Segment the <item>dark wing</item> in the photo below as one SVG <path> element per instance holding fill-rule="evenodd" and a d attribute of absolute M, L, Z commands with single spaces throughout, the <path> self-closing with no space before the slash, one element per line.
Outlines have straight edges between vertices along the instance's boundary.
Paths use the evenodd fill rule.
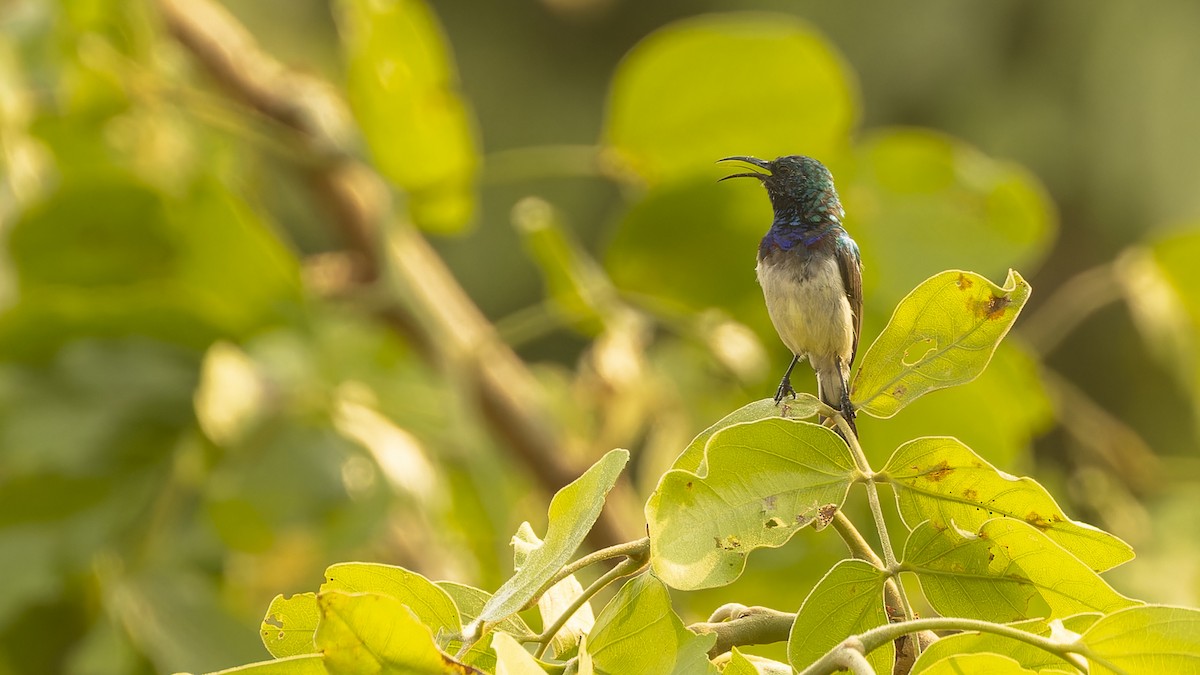
<path fill-rule="evenodd" d="M 859 250 L 855 242 L 847 235 L 843 234 L 839 239 L 836 249 L 837 259 L 843 282 L 853 315 L 854 327 L 854 345 L 851 356 L 850 363 L 852 364 L 856 355 L 862 323 L 863 301 L 861 262 Z"/>

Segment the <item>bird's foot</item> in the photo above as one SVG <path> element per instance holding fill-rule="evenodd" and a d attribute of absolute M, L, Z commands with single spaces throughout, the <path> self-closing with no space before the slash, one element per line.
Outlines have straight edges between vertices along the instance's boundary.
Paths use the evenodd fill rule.
<path fill-rule="evenodd" d="M 796 395 L 795 390 L 791 386 L 789 378 L 785 377 L 781 381 L 774 397 L 774 401 L 777 406 L 785 397 L 791 395 L 794 399 Z"/>
<path fill-rule="evenodd" d="M 843 416 L 848 422 L 853 423 L 855 418 L 855 412 L 853 404 L 851 402 L 849 393 L 847 388 L 844 387 L 842 393 L 840 404 L 841 411 Z"/>

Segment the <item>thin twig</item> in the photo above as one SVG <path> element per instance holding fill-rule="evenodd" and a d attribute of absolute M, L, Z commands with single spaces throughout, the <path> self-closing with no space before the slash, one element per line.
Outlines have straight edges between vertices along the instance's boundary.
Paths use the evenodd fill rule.
<path fill-rule="evenodd" d="M 545 653 L 553 639 L 571 617 L 588 601 L 611 583 L 623 577 L 634 575 L 643 569 L 647 563 L 643 560 L 629 558 L 616 565 L 581 592 L 573 601 L 537 639 L 540 645 L 535 653 L 535 657 L 540 659 Z"/>

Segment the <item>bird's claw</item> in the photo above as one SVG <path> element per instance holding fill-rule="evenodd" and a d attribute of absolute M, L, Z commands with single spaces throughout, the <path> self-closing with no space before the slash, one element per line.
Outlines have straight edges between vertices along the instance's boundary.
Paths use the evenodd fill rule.
<path fill-rule="evenodd" d="M 850 399 L 848 388 L 844 387 L 840 403 L 842 416 L 852 423 L 853 423 L 855 418 L 855 411 Z"/>
<path fill-rule="evenodd" d="M 785 397 L 790 396 L 795 399 L 796 394 L 795 390 L 792 387 L 788 378 L 784 378 L 781 382 L 774 397 L 774 402 L 777 406 Z"/>

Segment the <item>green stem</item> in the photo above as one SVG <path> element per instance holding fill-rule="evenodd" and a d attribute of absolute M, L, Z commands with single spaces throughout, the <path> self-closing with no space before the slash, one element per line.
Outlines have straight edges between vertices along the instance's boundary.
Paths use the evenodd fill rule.
<path fill-rule="evenodd" d="M 847 669 L 855 675 L 877 675 L 877 673 L 868 661 L 863 653 L 852 649 L 848 649 L 841 652 L 840 665 Z"/>
<path fill-rule="evenodd" d="M 615 566 L 586 588 L 557 618 L 552 625 L 536 638 L 540 645 L 534 656 L 541 659 L 545 653 L 554 637 L 579 608 L 605 587 L 617 579 L 635 574 L 645 566 L 646 562 L 639 558 L 628 558 Z"/>
<path fill-rule="evenodd" d="M 842 512 L 837 511 L 831 524 L 841 537 L 854 557 L 865 561 L 882 570 L 887 570 L 886 566 L 856 527 Z M 884 589 L 885 601 L 888 607 L 895 608 L 903 608 L 906 600 L 902 597 L 897 579 L 890 577 L 885 582 Z"/>
<path fill-rule="evenodd" d="M 878 532 L 883 553 L 883 560 L 889 573 L 894 575 L 898 573 L 898 566 L 883 513 L 873 471 L 854 431 L 839 411 L 834 411 L 833 419 L 846 441 L 857 466 L 866 477 L 865 485 L 869 504 Z M 906 621 L 913 621 L 914 615 L 903 586 L 897 576 L 895 586 Z M 915 654 L 919 655 L 919 642 L 914 642 Z"/>
<path fill-rule="evenodd" d="M 618 557 L 624 557 L 636 560 L 643 564 L 649 549 L 649 537 L 611 546 L 594 552 L 566 565 L 546 582 L 533 597 L 530 602 L 525 608 L 529 608 L 546 592 L 561 580 L 593 564 Z"/>
<path fill-rule="evenodd" d="M 975 631 L 995 634 L 1025 643 L 1053 654 L 1080 670 L 1087 673 L 1086 663 L 1080 657 L 1082 645 L 1064 643 L 1005 625 L 973 619 L 936 617 L 921 619 L 885 625 L 870 630 L 860 635 L 849 638 L 828 652 L 820 659 L 801 672 L 801 675 L 829 675 L 844 668 L 842 657 L 839 653 L 848 650 L 857 651 L 864 655 L 904 635 L 922 631 L 953 630 Z"/>

